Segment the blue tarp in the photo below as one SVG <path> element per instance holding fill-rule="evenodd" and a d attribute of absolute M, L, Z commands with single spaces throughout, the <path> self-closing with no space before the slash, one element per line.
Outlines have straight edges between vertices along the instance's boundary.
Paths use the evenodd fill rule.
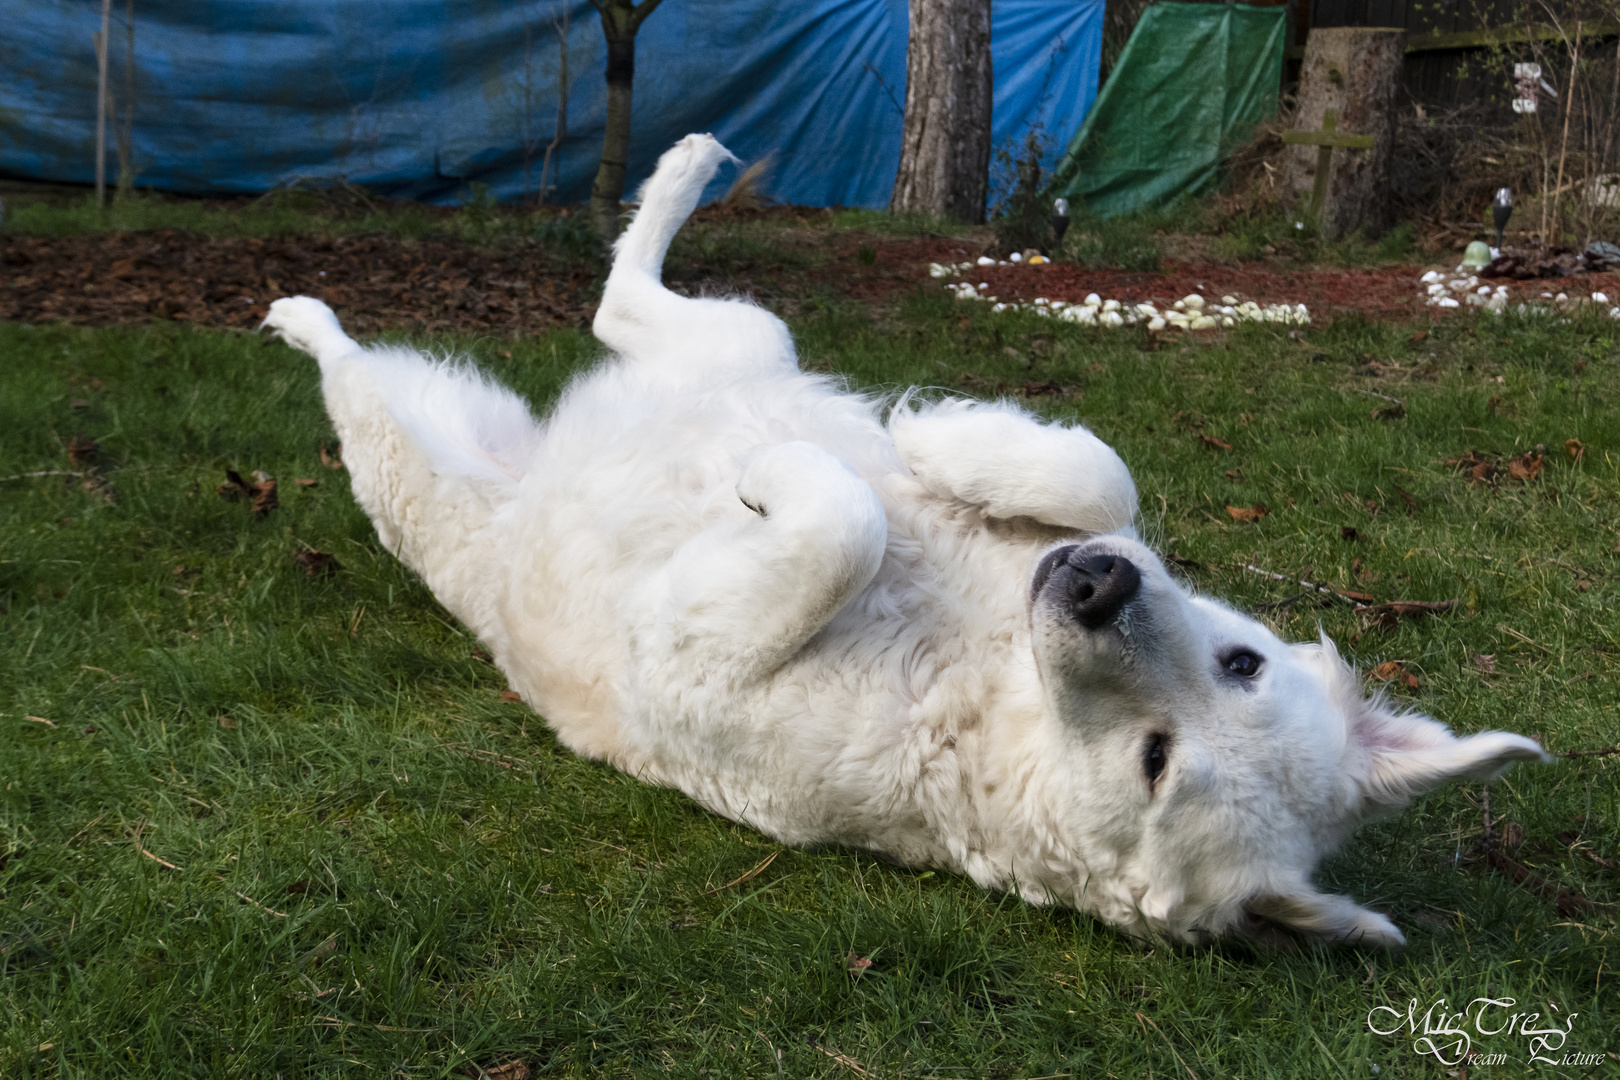
<path fill-rule="evenodd" d="M 605 47 L 599 18 L 585 0 L 135 0 L 133 157 L 140 186 L 200 194 L 258 192 L 302 178 L 349 181 L 397 197 L 452 202 L 465 199 L 475 182 L 504 202 L 539 190 L 542 158 L 555 133 L 560 81 L 558 23 L 566 10 L 569 76 L 567 134 L 555 156 L 550 202 L 584 202 L 596 169 L 606 109 Z M 630 180 L 639 183 L 663 149 L 689 131 L 710 131 L 747 162 L 774 155 L 764 191 L 780 201 L 812 205 L 886 206 L 899 156 L 908 18 L 905 0 L 665 0 L 638 33 Z M 99 28 L 100 5 L 90 0 L 12 0 L 0 45 L 0 172 L 17 177 L 87 183 L 94 178 L 96 71 L 93 35 Z M 1015 151 L 1033 124 L 1046 135 L 1049 167 L 1077 130 L 1096 93 L 1104 0 L 993 0 L 994 145 Z M 109 80 L 118 111 L 124 107 L 124 2 L 115 0 Z M 108 133 L 109 179 L 118 169 Z"/>

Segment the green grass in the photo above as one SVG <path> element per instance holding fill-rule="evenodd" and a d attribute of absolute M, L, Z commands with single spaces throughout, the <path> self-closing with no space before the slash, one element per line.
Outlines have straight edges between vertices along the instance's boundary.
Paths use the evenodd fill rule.
<path fill-rule="evenodd" d="M 1524 826 L 1521 861 L 1602 906 L 1574 918 L 1468 858 L 1479 832 L 1478 783 L 1453 786 L 1361 834 L 1318 878 L 1390 912 L 1412 941 L 1397 957 L 1342 951 L 1284 956 L 1146 946 L 1070 912 L 1034 909 L 945 874 L 905 872 L 857 852 L 792 850 L 561 749 L 427 592 L 384 550 L 317 447 L 329 435 L 311 361 L 250 336 L 159 326 L 97 330 L 0 325 L 0 697 L 0 1077 L 438 1076 L 522 1058 L 543 1076 L 857 1077 L 834 1053 L 886 1077 L 1323 1076 L 1441 1076 L 1405 1039 L 1368 1032 L 1371 1007 L 1490 995 L 1579 1014 L 1566 1050 L 1620 1052 L 1614 1005 L 1617 874 L 1589 858 L 1620 859 L 1615 757 L 1519 768 L 1492 789 L 1497 816 Z M 1042 411 L 1091 424 L 1136 470 L 1146 534 L 1200 566 L 1194 584 L 1245 606 L 1285 599 L 1300 590 L 1241 570 L 1244 563 L 1396 598 L 1462 600 L 1457 613 L 1382 631 L 1306 598 L 1268 612 L 1285 635 L 1330 631 L 1361 666 L 1398 658 L 1422 683 L 1401 696 L 1464 731 L 1498 726 L 1540 734 L 1558 751 L 1620 743 L 1616 531 L 1620 516 L 1620 367 L 1613 323 L 1451 319 L 1414 345 L 1411 328 L 1344 319 L 1302 335 L 1256 325 L 1186 347 L 952 305 L 931 291 L 882 310 L 825 303 L 795 323 L 807 362 L 869 388 L 1043 379 L 1076 389 Z M 455 342 L 540 404 L 595 352 L 588 338 L 562 331 L 545 337 Z M 1536 482 L 1473 486 L 1443 462 L 1468 450 L 1520 452 L 1541 442 L 1550 454 Z M 227 468 L 279 476 L 282 507 L 261 521 L 214 493 Z M 100 441 L 104 489 L 75 477 L 14 475 L 68 468 L 62 445 L 77 432 Z M 1510 1061 L 1468 1076 L 1523 1076 L 1529 1040 L 1500 1036 L 1475 1045 Z M 293 559 L 306 546 L 337 555 L 340 572 L 310 580 Z M 1405 401 L 1404 419 L 1374 419 L 1366 389 Z M 1271 507 L 1259 524 L 1233 524 L 1224 505 Z M 1539 1075 L 1615 1075 L 1613 1062 L 1596 1069 L 1534 1067 Z M 1369 357 L 1402 373 L 1359 376 Z M 858 977 L 845 964 L 851 951 L 874 962 Z M 1496 656 L 1496 675 L 1478 673 L 1477 653 Z"/>

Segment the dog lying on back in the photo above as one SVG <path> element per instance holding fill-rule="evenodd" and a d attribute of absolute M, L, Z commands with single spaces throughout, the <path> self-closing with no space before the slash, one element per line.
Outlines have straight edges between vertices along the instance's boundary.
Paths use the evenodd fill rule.
<path fill-rule="evenodd" d="M 326 404 L 343 443 L 354 492 L 382 539 L 483 642 L 511 683 L 574 751 L 685 792 L 707 808 L 793 845 L 838 844 L 870 849 L 908 866 L 946 868 L 1038 903 L 1072 904 L 1130 932 L 1201 942 L 1222 935 L 1396 946 L 1404 939 L 1388 918 L 1311 886 L 1312 869 L 1360 824 L 1453 777 L 1493 778 L 1514 761 L 1547 758 L 1535 741 L 1499 731 L 1458 738 L 1437 722 L 1366 697 L 1330 641 L 1286 644 L 1257 622 L 1178 585 L 1132 529 L 1138 495 L 1122 459 L 1083 427 L 1044 423 L 1009 404 L 903 398 L 889 409 L 797 368 L 790 332 L 775 316 L 744 301 L 677 297 L 659 282 L 667 245 L 728 153 L 711 137 L 690 135 L 664 155 L 618 248 L 593 330 L 615 354 L 574 381 L 543 423 L 516 396 L 472 371 L 404 349 L 356 345 L 322 302 L 301 297 L 275 301 L 265 325 L 319 361 Z"/>

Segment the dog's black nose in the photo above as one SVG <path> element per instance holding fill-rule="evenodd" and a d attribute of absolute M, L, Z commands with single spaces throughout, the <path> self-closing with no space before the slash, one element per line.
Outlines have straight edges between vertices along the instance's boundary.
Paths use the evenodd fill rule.
<path fill-rule="evenodd" d="M 1097 629 L 1115 619 L 1125 604 L 1138 593 L 1141 582 L 1140 572 L 1131 561 L 1119 555 L 1101 554 L 1079 556 L 1078 549 L 1068 559 L 1069 578 L 1067 588 L 1072 607 L 1079 622 L 1087 629 Z"/>

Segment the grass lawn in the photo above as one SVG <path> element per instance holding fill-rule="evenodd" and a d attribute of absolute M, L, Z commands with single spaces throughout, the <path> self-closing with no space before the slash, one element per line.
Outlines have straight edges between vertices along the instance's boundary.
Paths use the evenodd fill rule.
<path fill-rule="evenodd" d="M 1458 784 L 1361 833 L 1319 880 L 1389 912 L 1412 942 L 1399 956 L 1342 951 L 1290 955 L 1152 947 L 1065 911 L 1036 909 L 947 875 L 900 870 L 859 852 L 793 850 L 561 749 L 464 632 L 385 550 L 318 448 L 329 435 L 311 360 L 253 336 L 170 326 L 97 329 L 0 324 L 0 1054 L 0 1077 L 471 1076 L 516 1061 L 543 1076 L 874 1077 L 1338 1077 L 1447 1075 L 1407 1034 L 1373 1034 L 1369 1009 L 1512 997 L 1519 1011 L 1575 1017 L 1563 1053 L 1620 1053 L 1615 911 L 1620 895 L 1620 757 L 1586 756 L 1515 770 L 1490 791 L 1505 849 L 1534 876 L 1519 884 L 1479 857 L 1481 785 Z M 923 383 L 983 393 L 1046 381 L 1071 390 L 1034 402 L 1044 414 L 1088 422 L 1136 470 L 1145 533 L 1201 588 L 1253 608 L 1294 638 L 1325 628 L 1363 669 L 1396 660 L 1415 682 L 1392 692 L 1465 732 L 1498 726 L 1539 736 L 1560 753 L 1620 744 L 1620 358 L 1616 322 L 1452 318 L 1414 342 L 1413 328 L 1346 318 L 1302 332 L 1257 325 L 1186 345 L 955 306 L 932 289 L 882 309 L 819 302 L 794 316 L 806 362 L 874 390 Z M 450 341 L 542 406 L 597 349 L 588 337 L 562 330 L 544 337 Z M 1380 627 L 1291 583 L 1301 577 L 1388 600 L 1459 600 L 1453 612 Z M 1506 1064 L 1468 1066 L 1467 1076 L 1616 1075 L 1618 1068 L 1532 1065 L 1529 1035 L 1474 1035 L 1474 1049 Z M 215 493 L 229 469 L 277 476 L 281 506 L 263 518 Z M 1475 450 L 1500 464 L 1545 445 L 1540 474 L 1476 482 L 1448 462 Z M 63 476 L 75 434 L 99 443 L 94 476 Z M 336 572 L 309 578 L 295 556 L 311 548 L 337 557 Z M 1259 522 L 1234 522 L 1225 506 L 1269 508 Z"/>

